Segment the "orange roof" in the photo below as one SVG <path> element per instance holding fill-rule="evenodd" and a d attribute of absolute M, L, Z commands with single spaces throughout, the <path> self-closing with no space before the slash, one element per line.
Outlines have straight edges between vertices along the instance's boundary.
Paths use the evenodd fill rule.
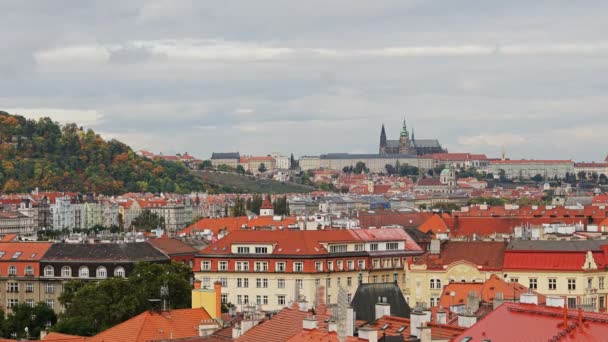
<path fill-rule="evenodd" d="M 410 336 L 411 332 L 411 327 L 410 320 L 411 319 L 393 316 L 384 316 L 373 322 L 370 327 L 379 329 L 387 325 L 388 325 L 384 331 L 387 336 Z M 457 336 L 466 329 L 456 326 L 433 323 L 428 324 L 431 328 L 432 340 L 438 339 L 437 340 L 449 339 Z M 398 332 L 398 330 L 403 327 L 405 328 L 402 332 Z M 382 335 L 379 331 L 379 340 Z"/>
<path fill-rule="evenodd" d="M 31 261 L 39 261 L 51 246 L 53 243 L 43 242 L 4 242 L 0 244 L 0 260 Z"/>
<path fill-rule="evenodd" d="M 446 223 L 439 215 L 435 214 L 423 223 L 418 229 L 425 233 L 432 232 L 434 236 L 439 233 L 447 233 L 448 229 L 449 229 Z"/>
<path fill-rule="evenodd" d="M 210 229 L 214 235 L 218 234 L 220 230 L 225 229 L 230 232 L 232 231 L 239 230 L 248 222 L 248 218 L 245 216 L 240 217 L 235 217 L 213 218 L 204 218 L 189 226 L 180 231 L 180 234 L 189 234 L 196 231 L 202 231 L 205 229 Z"/>
<path fill-rule="evenodd" d="M 64 342 L 83 342 L 85 341 L 85 337 L 80 336 L 70 335 L 54 332 L 50 332 L 43 340 L 43 341 Z M 0 340 L 0 342 L 4 341 Z"/>
<path fill-rule="evenodd" d="M 10 242 L 14 241 L 17 237 L 17 234 L 7 234 L 1 237 L 0 242 Z"/>
<path fill-rule="evenodd" d="M 256 227 L 266 227 L 270 226 L 277 227 L 282 226 L 286 228 L 290 225 L 293 225 L 297 223 L 297 219 L 294 217 L 287 217 L 277 221 L 276 222 L 272 216 L 261 216 L 254 218 L 247 222 L 247 227 L 255 228 Z"/>
<path fill-rule="evenodd" d="M 202 308 L 196 309 L 181 309 L 161 312 L 161 313 L 146 311 L 116 326 L 106 330 L 92 337 L 84 339 L 87 342 L 139 342 L 174 339 L 179 339 L 199 336 L 199 326 L 202 321 L 208 321 L 213 320 L 206 310 Z M 218 324 L 214 320 L 213 324 Z"/>
<path fill-rule="evenodd" d="M 265 197 L 261 206 L 260 209 L 273 209 L 273 208 L 272 204 L 268 198 L 269 197 Z"/>
<path fill-rule="evenodd" d="M 340 342 L 337 332 L 331 332 L 325 331 L 318 329 L 303 329 L 300 333 L 287 340 L 289 342 L 307 342 L 311 341 L 320 342 Z M 357 337 L 351 336 L 346 336 L 346 339 L 343 341 L 350 342 L 369 341 L 366 339 L 362 339 Z"/>

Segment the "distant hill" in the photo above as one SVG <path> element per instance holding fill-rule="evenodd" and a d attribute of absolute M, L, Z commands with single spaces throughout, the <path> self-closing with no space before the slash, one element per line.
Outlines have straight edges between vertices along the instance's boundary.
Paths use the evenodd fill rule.
<path fill-rule="evenodd" d="M 6 193 L 27 192 L 37 188 L 44 190 L 71 191 L 87 193 L 92 192 L 112 195 L 127 192 L 169 192 L 186 193 L 206 190 L 206 186 L 181 163 L 158 160 L 152 160 L 139 156 L 127 145 L 114 139 L 107 141 L 90 129 L 84 130 L 75 124 L 60 125 L 49 118 L 34 120 L 0 111 L 0 191 Z"/>

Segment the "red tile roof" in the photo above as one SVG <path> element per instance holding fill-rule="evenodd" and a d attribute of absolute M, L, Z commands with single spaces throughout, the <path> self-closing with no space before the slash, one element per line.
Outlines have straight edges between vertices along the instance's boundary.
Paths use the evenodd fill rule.
<path fill-rule="evenodd" d="M 50 332 L 43 340 L 43 341 L 64 342 L 83 342 L 85 341 L 85 337 L 80 336 L 70 335 L 54 332 Z M 0 342 L 4 341 L 0 340 Z"/>
<path fill-rule="evenodd" d="M 441 244 L 441 249 L 440 254 L 433 254 L 427 253 L 416 261 L 415 264 L 420 265 L 426 265 L 430 269 L 444 269 L 444 266 L 448 266 L 454 262 L 465 261 L 487 270 L 498 270 L 502 269 L 505 250 L 507 245 L 505 242 L 468 241 L 446 241 Z"/>
<path fill-rule="evenodd" d="M 168 311 L 164 311 L 160 313 L 147 311 L 118 325 L 85 340 L 87 342 L 143 342 L 173 339 L 178 339 L 199 336 L 199 326 L 202 321 L 210 321 L 211 317 L 204 308 L 197 309 L 181 309 Z"/>
<path fill-rule="evenodd" d="M 171 238 L 157 238 L 148 240 L 149 243 L 164 253 L 168 255 L 189 254 L 194 254 L 199 251 L 195 248 L 181 241 Z"/>
<path fill-rule="evenodd" d="M 587 253 L 586 251 L 515 251 L 509 250 L 505 252 L 504 261 L 504 270 L 538 270 L 561 271 L 580 271 L 584 267 Z M 605 252 L 601 251 L 593 251 L 592 254 L 598 268 L 603 270 L 608 264 L 606 258 Z"/>
<path fill-rule="evenodd" d="M 418 186 L 446 186 L 437 178 L 422 178 L 418 180 L 417 185 Z"/>
<path fill-rule="evenodd" d="M 377 228 L 386 226 L 397 225 L 408 228 L 416 228 L 422 224 L 433 215 L 433 213 L 425 212 L 402 212 L 390 210 L 380 210 L 371 213 L 367 211 L 362 211 L 358 213 L 360 223 L 362 228 L 378 227 Z"/>
<path fill-rule="evenodd" d="M 592 202 L 594 204 L 608 204 L 608 194 L 601 194 L 594 196 Z"/>
<path fill-rule="evenodd" d="M 481 160 L 487 160 L 486 155 L 482 154 L 459 153 L 437 153 L 429 155 L 433 160 L 446 161 L 460 161 Z"/>
<path fill-rule="evenodd" d="M 7 261 L 13 260 L 17 261 L 39 261 L 46 252 L 51 247 L 52 243 L 42 242 L 2 242 L 0 245 L 0 261 Z M 17 252 L 20 252 L 16 258 Z"/>
<path fill-rule="evenodd" d="M 393 316 L 384 316 L 373 322 L 370 326 L 377 329 L 379 329 L 387 325 L 389 326 L 383 332 L 388 336 L 411 336 L 411 327 L 410 320 L 411 319 Z M 433 340 L 449 339 L 457 336 L 465 330 L 464 328 L 448 325 L 433 323 L 428 324 L 431 328 L 431 336 Z M 382 334 L 383 333 L 379 331 L 378 336 L 380 341 Z M 401 327 L 405 327 L 405 330 L 398 332 Z"/>
<path fill-rule="evenodd" d="M 418 229 L 425 233 L 432 232 L 434 236 L 439 233 L 447 233 L 449 229 L 446 223 L 439 215 L 435 214 L 422 224 Z"/>
<path fill-rule="evenodd" d="M 579 326 L 579 313 L 573 310 L 567 310 L 567 326 L 564 326 L 564 309 L 528 304 L 504 303 L 457 337 L 451 341 L 460 341 L 466 337 L 472 337 L 471 342 L 490 340 L 494 342 L 510 342 L 514 341 L 523 342 L 552 341 L 556 337 L 555 341 L 597 342 L 606 340 L 608 333 L 608 314 L 585 312 L 580 312 L 583 324 Z"/>
<path fill-rule="evenodd" d="M 337 333 L 338 332 L 330 332 L 318 329 L 303 329 L 300 333 L 294 336 L 287 340 L 287 342 L 341 342 Z M 345 342 L 366 342 L 369 340 L 351 336 L 346 336 Z"/>
<path fill-rule="evenodd" d="M 583 162 L 579 163 L 575 163 L 575 165 L 573 166 L 580 168 L 599 168 L 608 167 L 608 163 L 604 163 L 588 162 Z"/>
<path fill-rule="evenodd" d="M 273 205 L 272 204 L 268 198 L 269 197 L 265 197 L 261 206 L 260 209 L 273 209 Z"/>

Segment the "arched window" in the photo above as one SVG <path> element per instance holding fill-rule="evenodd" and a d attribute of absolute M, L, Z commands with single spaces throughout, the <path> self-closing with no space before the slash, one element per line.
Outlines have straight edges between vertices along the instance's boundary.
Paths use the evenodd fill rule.
<path fill-rule="evenodd" d="M 84 266 L 83 266 L 79 268 L 79 277 L 82 278 L 88 278 L 89 276 L 89 271 L 88 267 Z"/>
<path fill-rule="evenodd" d="M 107 276 L 107 269 L 105 267 L 101 266 L 96 269 L 96 277 L 99 278 L 106 278 Z"/>
<path fill-rule="evenodd" d="M 12 265 L 10 267 L 9 265 L 8 271 L 8 275 L 13 276 L 17 275 L 17 270 L 16 266 Z"/>
<path fill-rule="evenodd" d="M 54 268 L 50 265 L 46 265 L 44 269 L 44 276 L 47 277 L 53 277 L 54 275 Z"/>
<path fill-rule="evenodd" d="M 435 289 L 435 279 L 430 279 L 430 289 Z"/>
<path fill-rule="evenodd" d="M 442 288 L 441 284 L 441 280 L 440 279 L 436 279 L 436 287 L 437 289 L 441 289 Z"/>
<path fill-rule="evenodd" d="M 117 277 L 125 277 L 125 272 L 124 268 L 119 266 L 114 269 L 114 276 Z"/>
<path fill-rule="evenodd" d="M 34 274 L 34 268 L 31 266 L 26 266 L 25 269 L 25 275 L 28 276 L 33 276 Z"/>
<path fill-rule="evenodd" d="M 63 266 L 61 270 L 61 276 L 64 277 L 72 277 L 72 270 L 70 266 Z"/>

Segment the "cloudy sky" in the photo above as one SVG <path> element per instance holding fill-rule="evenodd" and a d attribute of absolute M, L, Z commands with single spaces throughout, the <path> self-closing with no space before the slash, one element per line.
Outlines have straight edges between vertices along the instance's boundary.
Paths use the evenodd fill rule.
<path fill-rule="evenodd" d="M 0 60 L 0 109 L 32 117 L 49 116 L 60 122 L 75 122 L 94 129 L 107 138 L 118 138 L 135 148 L 167 153 L 186 152 L 205 158 L 213 151 L 237 151 L 249 154 L 263 154 L 277 151 L 299 155 L 329 152 L 377 152 L 381 123 L 386 123 L 389 139 L 397 137 L 404 115 L 419 139 L 437 137 L 452 152 L 479 152 L 498 157 L 503 145 L 511 158 L 571 158 L 582 161 L 603 159 L 608 150 L 608 1 L 491 1 L 359 0 L 151 1 L 38 1 L 4 0 L 0 2 L 2 56 Z"/>

